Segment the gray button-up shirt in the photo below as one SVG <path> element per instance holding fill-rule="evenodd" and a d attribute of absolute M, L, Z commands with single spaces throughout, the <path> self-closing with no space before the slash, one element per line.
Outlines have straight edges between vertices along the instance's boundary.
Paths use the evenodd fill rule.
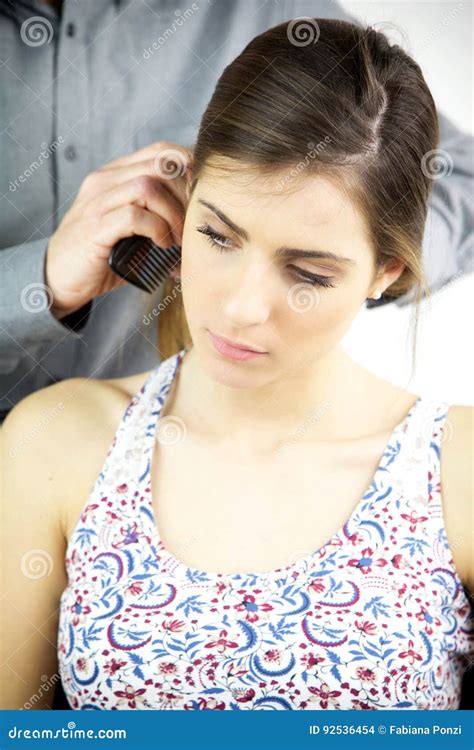
<path fill-rule="evenodd" d="M 284 0 L 269 2 L 242 0 L 201 0 L 183 5 L 167 0 L 84 0 L 64 3 L 61 13 L 39 0 L 0 1 L 0 150 L 1 154 L 0 321 L 0 420 L 24 396 L 54 381 L 76 376 L 103 378 L 135 374 L 160 364 L 156 315 L 151 315 L 152 325 L 145 325 L 144 318 L 162 300 L 163 284 L 151 295 L 128 285 L 96 299 L 61 322 L 52 315 L 43 289 L 45 256 L 48 243 L 87 174 L 111 160 L 156 141 L 169 140 L 186 146 L 194 143 L 201 117 L 222 71 L 254 36 L 279 23 L 300 16 L 351 18 L 334 2 L 323 0 Z M 453 172 L 434 184 L 424 243 L 425 268 L 433 290 L 458 273 L 466 270 L 472 259 L 472 212 L 470 195 L 472 172 L 472 140 L 441 115 L 442 143 L 453 161 Z"/>

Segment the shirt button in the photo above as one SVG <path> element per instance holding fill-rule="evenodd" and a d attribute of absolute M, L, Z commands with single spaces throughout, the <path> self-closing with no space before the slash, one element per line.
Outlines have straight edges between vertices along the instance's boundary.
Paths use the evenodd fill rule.
<path fill-rule="evenodd" d="M 66 160 L 71 161 L 73 161 L 77 159 L 77 152 L 74 146 L 75 145 L 70 145 L 66 147 L 65 152 L 65 156 Z"/>
<path fill-rule="evenodd" d="M 75 25 L 75 24 L 71 22 L 70 21 L 67 25 L 66 32 L 67 36 L 72 37 L 75 35 L 75 30 L 76 32 Z"/>

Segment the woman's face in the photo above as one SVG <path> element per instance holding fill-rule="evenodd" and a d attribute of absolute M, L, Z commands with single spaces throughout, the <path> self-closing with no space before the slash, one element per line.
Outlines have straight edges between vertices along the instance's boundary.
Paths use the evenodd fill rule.
<path fill-rule="evenodd" d="M 338 344 L 368 296 L 378 286 L 384 289 L 403 269 L 382 286 L 383 278 L 374 286 L 375 266 L 367 228 L 361 216 L 344 193 L 323 177 L 303 177 L 286 192 L 275 192 L 276 181 L 249 179 L 239 173 L 218 177 L 203 170 L 187 207 L 182 244 L 181 277 L 184 309 L 196 354 L 210 376 L 222 384 L 243 388 L 264 386 L 303 366 L 315 364 Z M 211 333 L 265 353 L 241 361 L 215 349 Z M 308 257 L 299 256 L 297 250 L 308 251 Z M 335 257 L 321 256 L 317 253 L 330 253 Z"/>

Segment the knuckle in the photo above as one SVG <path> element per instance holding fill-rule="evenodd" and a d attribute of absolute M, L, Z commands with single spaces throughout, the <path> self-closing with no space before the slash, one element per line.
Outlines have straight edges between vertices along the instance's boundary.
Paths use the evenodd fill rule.
<path fill-rule="evenodd" d="M 138 192 L 142 194 L 148 195 L 155 191 L 155 184 L 153 178 L 148 175 L 140 175 L 134 178 L 134 185 Z"/>
<path fill-rule="evenodd" d="M 128 205 L 124 211 L 125 221 L 129 229 L 132 229 L 135 225 L 137 223 L 139 211 L 137 206 L 133 205 Z"/>
<path fill-rule="evenodd" d="M 155 143 L 154 146 L 155 147 L 159 150 L 167 149 L 175 145 L 176 145 L 169 141 L 163 140 L 162 140 Z"/>
<path fill-rule="evenodd" d="M 99 170 L 95 170 L 86 175 L 82 183 L 82 187 L 88 188 L 96 185 L 100 178 L 101 178 L 101 174 Z"/>
<path fill-rule="evenodd" d="M 89 222 L 94 221 L 98 215 L 100 217 L 100 212 L 97 205 L 94 200 L 81 207 L 80 214 L 80 218 Z"/>
<path fill-rule="evenodd" d="M 155 243 L 159 245 L 162 245 L 169 231 L 168 224 L 164 220 L 157 216 L 155 216 L 150 226 L 151 226 L 152 238 Z"/>

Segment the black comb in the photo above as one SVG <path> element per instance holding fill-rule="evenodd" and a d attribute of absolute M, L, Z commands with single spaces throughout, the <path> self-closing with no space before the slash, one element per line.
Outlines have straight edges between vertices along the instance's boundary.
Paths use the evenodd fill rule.
<path fill-rule="evenodd" d="M 166 278 L 169 274 L 170 269 L 174 267 L 181 259 L 181 246 L 175 245 L 165 249 L 157 245 L 148 237 L 137 235 L 119 240 L 112 248 L 108 261 L 114 272 L 135 286 L 149 293 L 153 292 Z"/>

